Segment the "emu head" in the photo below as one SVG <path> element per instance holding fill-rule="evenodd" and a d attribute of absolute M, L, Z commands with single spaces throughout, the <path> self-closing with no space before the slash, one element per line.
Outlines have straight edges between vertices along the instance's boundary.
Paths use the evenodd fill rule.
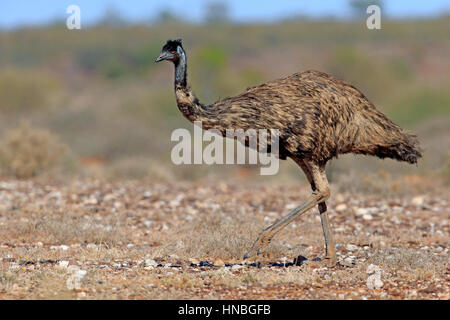
<path fill-rule="evenodd" d="M 175 63 L 176 62 L 180 60 L 180 58 L 184 53 L 184 51 L 182 47 L 182 41 L 183 40 L 180 39 L 176 40 L 168 40 L 166 44 L 162 47 L 161 53 L 155 62 L 159 62 L 165 60 L 171 61 Z"/>

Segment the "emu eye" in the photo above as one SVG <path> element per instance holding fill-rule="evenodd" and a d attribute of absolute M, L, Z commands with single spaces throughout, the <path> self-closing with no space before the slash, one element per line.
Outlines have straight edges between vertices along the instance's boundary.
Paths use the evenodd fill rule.
<path fill-rule="evenodd" d="M 171 53 L 173 54 L 177 51 L 174 50 L 172 50 Z"/>

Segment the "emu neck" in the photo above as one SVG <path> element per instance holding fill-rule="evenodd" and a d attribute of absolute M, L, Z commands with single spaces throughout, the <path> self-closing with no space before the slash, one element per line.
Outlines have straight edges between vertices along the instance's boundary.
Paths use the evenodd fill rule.
<path fill-rule="evenodd" d="M 175 94 L 177 102 L 178 108 L 187 119 L 192 122 L 197 121 L 202 121 L 204 127 L 209 127 L 214 118 L 210 111 L 208 111 L 206 107 L 200 103 L 193 93 L 191 89 L 187 85 L 187 69 L 186 56 L 184 52 L 182 52 L 179 60 L 175 62 Z"/>
<path fill-rule="evenodd" d="M 175 86 L 179 85 L 183 87 L 187 87 L 187 69 L 186 56 L 184 52 L 182 52 L 180 56 L 180 59 L 175 62 Z"/>

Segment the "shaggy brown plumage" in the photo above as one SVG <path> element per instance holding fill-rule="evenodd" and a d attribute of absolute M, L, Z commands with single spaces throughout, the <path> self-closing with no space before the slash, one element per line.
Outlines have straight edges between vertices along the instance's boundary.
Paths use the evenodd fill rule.
<path fill-rule="evenodd" d="M 210 105 L 202 105 L 187 85 L 186 56 L 180 40 L 169 40 L 164 47 L 157 61 L 170 60 L 175 64 L 175 93 L 179 109 L 189 121 L 201 121 L 204 129 L 218 129 L 224 136 L 227 129 L 278 129 L 280 134 L 279 149 L 279 159 L 292 158 L 304 170 L 314 192 L 309 200 L 286 217 L 264 231 L 246 256 L 255 251 L 259 252 L 270 240 L 274 234 L 300 214 L 318 203 L 327 247 L 334 246 L 327 216 L 325 201 L 330 194 L 324 168 L 328 160 L 341 154 L 349 153 L 371 155 L 381 158 L 390 158 L 411 163 L 416 163 L 421 154 L 416 136 L 405 132 L 382 113 L 357 89 L 349 83 L 331 76 L 325 73 L 312 70 L 294 74 L 284 78 L 271 81 L 248 89 L 239 95 L 221 100 Z M 327 256 L 332 266 L 335 262 L 334 247 L 327 249 Z"/>

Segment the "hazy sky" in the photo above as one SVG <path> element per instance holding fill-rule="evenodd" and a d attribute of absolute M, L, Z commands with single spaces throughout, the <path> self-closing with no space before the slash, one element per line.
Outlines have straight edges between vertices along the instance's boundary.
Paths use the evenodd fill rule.
<path fill-rule="evenodd" d="M 135 21 L 149 19 L 165 8 L 169 9 L 178 15 L 193 21 L 201 21 L 204 13 L 205 4 L 212 0 L 68 0 L 0 0 L 0 27 L 11 28 L 23 25 L 31 25 L 45 23 L 55 19 L 62 20 L 67 19 L 66 9 L 70 4 L 77 4 L 81 9 L 82 24 L 88 25 L 103 16 L 106 9 L 111 6 L 118 11 L 128 20 Z M 231 16 L 235 20 L 242 22 L 251 21 L 269 21 L 284 17 L 296 15 L 305 15 L 313 17 L 333 16 L 344 18 L 349 16 L 350 12 L 347 0 L 233 0 L 223 1 L 228 4 Z M 386 13 L 393 17 L 418 17 L 439 15 L 450 12 L 450 0 L 384 0 Z"/>

